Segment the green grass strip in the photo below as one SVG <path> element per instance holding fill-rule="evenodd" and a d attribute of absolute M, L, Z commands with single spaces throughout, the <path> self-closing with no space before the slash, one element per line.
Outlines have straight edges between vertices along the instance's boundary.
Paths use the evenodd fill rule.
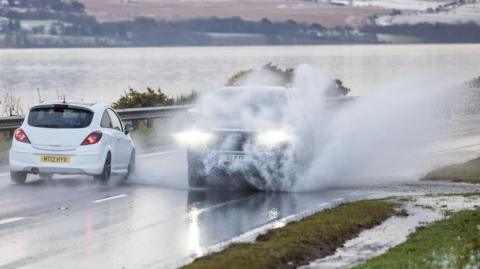
<path fill-rule="evenodd" d="M 368 229 L 377 225 L 396 213 L 396 204 L 382 200 L 367 200 L 339 205 L 334 208 L 310 216 L 300 221 L 291 223 L 281 228 L 270 230 L 265 234 L 258 237 L 255 243 L 245 243 L 233 244 L 221 252 L 211 254 L 196 260 L 183 268 L 191 269 L 195 268 L 222 269 L 226 268 L 237 269 L 246 268 L 250 269 L 281 268 L 293 268 L 318 258 L 333 254 L 337 248 L 356 236 L 363 230 Z"/>
<path fill-rule="evenodd" d="M 355 267 L 355 269 L 406 268 L 416 269 L 417 268 L 479 268 L 480 264 L 480 210 L 464 211 L 454 214 L 448 219 L 437 222 L 412 234 L 406 242 L 393 248 L 387 253 L 371 260 L 364 264 Z"/>

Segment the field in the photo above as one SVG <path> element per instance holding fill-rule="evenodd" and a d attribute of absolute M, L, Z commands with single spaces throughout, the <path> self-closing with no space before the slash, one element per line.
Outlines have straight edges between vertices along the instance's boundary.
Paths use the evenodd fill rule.
<path fill-rule="evenodd" d="M 100 21 L 107 21 L 127 19 L 132 19 L 139 16 L 150 16 L 158 19 L 173 20 L 179 20 L 200 17 L 209 17 L 213 16 L 222 17 L 233 17 L 237 16 L 247 20 L 260 20 L 263 18 L 267 18 L 273 21 L 285 21 L 290 19 L 298 22 L 313 23 L 318 23 L 324 26 L 331 26 L 344 25 L 358 26 L 363 24 L 369 16 L 377 14 L 388 14 L 390 11 L 384 8 L 367 6 L 363 7 L 340 6 L 323 3 L 315 3 L 304 1 L 272 0 L 259 1 L 257 0 L 244 0 L 207 1 L 189 0 L 184 1 L 164 0 L 153 1 L 139 0 L 135 1 L 121 0 L 83 0 L 88 12 L 97 16 Z"/>

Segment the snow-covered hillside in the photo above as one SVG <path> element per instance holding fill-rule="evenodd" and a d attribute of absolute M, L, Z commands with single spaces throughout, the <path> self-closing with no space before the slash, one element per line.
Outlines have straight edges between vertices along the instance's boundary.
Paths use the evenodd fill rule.
<path fill-rule="evenodd" d="M 450 2 L 452 0 L 319 0 L 318 2 L 337 4 L 340 4 L 348 6 L 361 7 L 379 7 L 388 9 L 411 10 L 415 10 L 422 11 L 426 10 L 430 8 L 435 8 L 443 4 Z"/>
<path fill-rule="evenodd" d="M 444 23 L 451 24 L 462 23 L 475 22 L 480 25 L 480 2 L 476 3 L 473 3 L 442 11 L 433 13 L 429 13 L 425 12 L 417 14 L 412 13 L 395 16 L 382 16 L 378 18 L 376 22 L 380 25 L 403 24 L 430 23 Z"/>

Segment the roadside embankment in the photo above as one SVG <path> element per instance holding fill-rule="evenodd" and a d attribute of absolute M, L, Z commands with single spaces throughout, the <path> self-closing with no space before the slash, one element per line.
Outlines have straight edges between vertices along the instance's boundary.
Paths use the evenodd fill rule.
<path fill-rule="evenodd" d="M 463 182 L 470 183 L 480 183 L 480 158 L 478 158 L 464 163 L 451 165 L 437 169 L 429 173 L 422 178 L 422 180 L 441 181 Z"/>
<path fill-rule="evenodd" d="M 251 269 L 262 268 L 295 268 L 308 262 L 334 253 L 336 249 L 349 240 L 357 236 L 361 231 L 374 227 L 393 215 L 397 214 L 396 203 L 384 200 L 369 200 L 343 204 L 331 209 L 315 214 L 300 221 L 291 223 L 283 227 L 271 230 L 264 234 L 259 236 L 254 243 L 240 243 L 231 245 L 221 252 L 211 254 L 198 259 L 183 268 L 189 269 L 200 268 L 218 269 L 223 268 L 246 268 Z"/>
<path fill-rule="evenodd" d="M 383 200 L 367 200 L 343 204 L 336 207 L 313 215 L 304 219 L 270 231 L 260 236 L 252 243 L 233 244 L 222 251 L 205 256 L 184 267 L 188 269 L 194 268 L 291 268 L 314 269 L 337 268 L 387 268 L 475 268 L 480 262 L 480 193 L 469 193 L 467 194 L 448 194 L 395 197 Z"/>
<path fill-rule="evenodd" d="M 332 255 L 315 261 L 299 269 L 321 269 L 346 268 L 367 268 L 437 268 L 439 264 L 443 264 L 446 260 L 444 255 L 436 255 L 448 250 L 448 238 L 458 234 L 454 248 L 464 244 L 468 245 L 475 234 L 479 232 L 475 225 L 466 226 L 458 225 L 451 225 L 446 228 L 450 232 L 436 231 L 438 223 L 459 212 L 467 210 L 478 210 L 480 206 L 480 193 L 470 193 L 468 194 L 446 194 L 426 195 L 391 198 L 401 204 L 403 214 L 399 214 L 388 219 L 381 224 L 371 229 L 363 231 L 358 237 L 348 241 Z M 466 257 L 465 261 L 461 262 L 454 261 L 462 258 L 463 252 L 452 252 L 447 266 L 442 268 L 470 268 L 464 266 L 474 264 L 479 259 Z M 401 248 L 402 244 L 407 244 L 406 251 L 400 255 L 395 255 L 397 247 Z M 469 251 L 474 257 L 480 255 L 479 249 L 470 249 Z M 427 230 L 432 230 L 418 239 L 414 239 Z M 478 219 L 469 219 L 472 221 L 479 224 Z M 463 233 L 467 233 L 470 237 L 463 236 Z M 465 265 L 459 267 L 455 265 Z"/>

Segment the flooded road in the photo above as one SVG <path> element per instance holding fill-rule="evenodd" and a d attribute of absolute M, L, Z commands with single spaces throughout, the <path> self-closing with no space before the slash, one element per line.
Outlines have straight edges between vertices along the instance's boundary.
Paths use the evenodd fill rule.
<path fill-rule="evenodd" d="M 173 268 L 234 241 L 251 239 L 266 229 L 274 227 L 346 201 L 405 195 L 443 193 L 480 192 L 480 185 L 421 182 L 417 179 L 422 174 L 396 175 L 386 175 L 368 184 L 356 185 L 352 178 L 351 185 L 314 192 L 294 193 L 255 193 L 206 190 L 188 190 L 187 185 L 184 151 L 172 151 L 152 153 L 138 156 L 137 172 L 127 184 L 119 186 L 98 186 L 89 177 L 56 177 L 52 180 L 42 180 L 32 176 L 24 187 L 10 184 L 7 166 L 0 168 L 0 268 L 50 268 L 59 266 L 67 268 Z M 455 121 L 459 125 L 454 128 L 441 128 L 446 130 L 426 151 L 428 158 L 419 165 L 425 169 L 478 156 L 480 132 L 477 127 L 480 122 L 480 117 L 471 115 Z"/>
<path fill-rule="evenodd" d="M 173 268 L 253 230 L 257 233 L 289 218 L 331 207 L 339 202 L 410 194 L 429 193 L 480 191 L 480 187 L 466 184 L 416 182 L 415 181 L 391 183 L 383 185 L 331 189 L 320 192 L 304 193 L 251 193 L 202 190 L 172 189 L 145 182 L 145 178 L 133 178 L 132 183 L 115 187 L 97 186 L 89 178 L 75 177 L 59 178 L 48 181 L 34 179 L 24 186 L 11 185 L 7 176 L 3 174 L 0 178 L 0 246 L 2 253 L 0 257 L 0 268 L 48 268 L 60 264 L 66 268 Z M 171 153 L 150 158 L 164 164 L 181 157 L 182 153 Z M 162 175 L 158 175 L 157 180 L 162 181 Z M 174 178 L 185 182 L 186 178 Z"/>

